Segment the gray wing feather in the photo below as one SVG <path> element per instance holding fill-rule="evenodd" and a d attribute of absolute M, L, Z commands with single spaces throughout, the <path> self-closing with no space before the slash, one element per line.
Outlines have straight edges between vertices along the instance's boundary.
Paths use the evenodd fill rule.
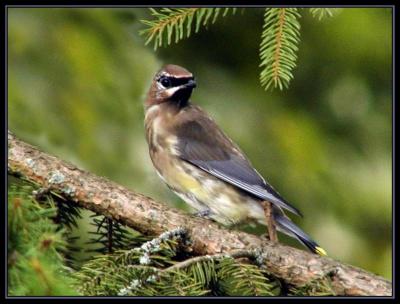
<path fill-rule="evenodd" d="M 184 159 L 187 161 L 207 172 L 243 190 L 252 195 L 275 204 L 292 212 L 298 215 L 301 215 L 300 211 L 288 203 L 259 176 L 257 172 L 232 159 L 223 161 L 208 161 L 192 160 Z"/>
<path fill-rule="evenodd" d="M 178 149 L 180 158 L 192 164 L 214 176 L 219 178 L 237 187 L 258 198 L 269 201 L 296 214 L 301 216 L 300 211 L 291 205 L 262 178 L 239 149 L 218 127 L 215 123 L 201 116 L 195 121 L 189 121 L 182 125 L 178 132 Z"/>

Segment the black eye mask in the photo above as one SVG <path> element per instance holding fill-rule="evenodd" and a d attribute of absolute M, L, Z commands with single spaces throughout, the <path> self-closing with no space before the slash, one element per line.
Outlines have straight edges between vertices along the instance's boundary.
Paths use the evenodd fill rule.
<path fill-rule="evenodd" d="M 158 82 L 166 88 L 177 87 L 181 85 L 187 84 L 189 81 L 190 80 L 194 80 L 194 78 L 192 77 L 187 77 L 177 78 L 170 76 L 160 76 L 157 80 Z"/>

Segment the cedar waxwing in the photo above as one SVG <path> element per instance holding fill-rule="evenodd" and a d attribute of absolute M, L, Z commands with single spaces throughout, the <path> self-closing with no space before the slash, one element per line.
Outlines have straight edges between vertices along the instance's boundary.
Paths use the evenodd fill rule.
<path fill-rule="evenodd" d="M 155 75 L 145 102 L 145 127 L 150 156 L 156 171 L 169 188 L 202 215 L 228 226 L 241 223 L 256 222 L 267 225 L 266 213 L 262 203 L 267 201 L 272 207 L 271 215 L 277 230 L 297 239 L 314 253 L 325 255 L 325 251 L 283 213 L 284 209 L 301 216 L 299 211 L 285 200 L 253 167 L 239 147 L 223 132 L 209 115 L 200 108 L 189 101 L 192 91 L 197 86 L 193 74 L 180 66 L 168 64 Z"/>

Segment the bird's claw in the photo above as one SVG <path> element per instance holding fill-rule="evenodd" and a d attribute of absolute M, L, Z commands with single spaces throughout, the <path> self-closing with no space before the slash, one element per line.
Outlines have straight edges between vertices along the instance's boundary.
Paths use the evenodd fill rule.
<path fill-rule="evenodd" d="M 200 211 L 199 211 L 193 214 L 195 216 L 204 218 L 208 218 L 211 213 L 211 210 L 209 209 L 205 209 Z"/>

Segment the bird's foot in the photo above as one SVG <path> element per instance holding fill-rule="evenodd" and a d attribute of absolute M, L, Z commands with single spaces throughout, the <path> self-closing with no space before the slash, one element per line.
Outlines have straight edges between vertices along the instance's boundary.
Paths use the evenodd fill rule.
<path fill-rule="evenodd" d="M 209 218 L 210 214 L 211 214 L 211 210 L 209 209 L 206 209 L 199 211 L 193 214 L 195 216 L 205 218 Z"/>
<path fill-rule="evenodd" d="M 268 230 L 269 240 L 273 243 L 274 243 L 278 242 L 278 238 L 276 230 L 276 226 L 272 211 L 272 204 L 266 201 L 263 201 L 262 204 L 265 213 Z"/>

